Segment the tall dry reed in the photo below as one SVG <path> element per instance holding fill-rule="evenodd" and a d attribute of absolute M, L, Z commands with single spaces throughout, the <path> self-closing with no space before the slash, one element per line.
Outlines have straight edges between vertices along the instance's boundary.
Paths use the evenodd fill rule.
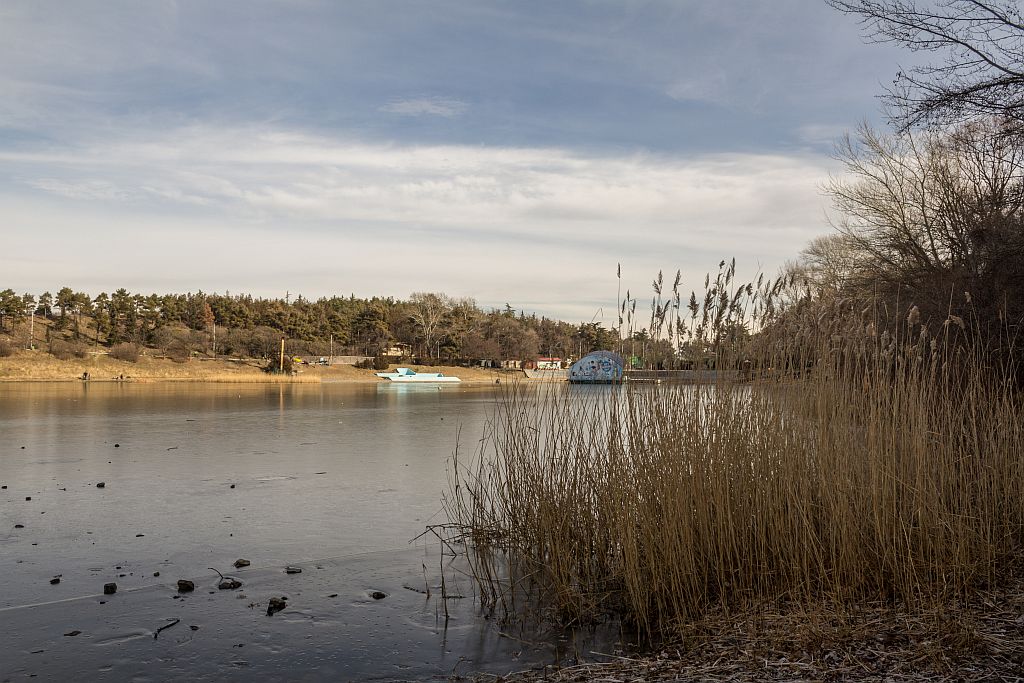
<path fill-rule="evenodd" d="M 872 311 L 850 312 L 840 303 L 833 312 L 823 305 L 777 319 L 743 346 L 717 346 L 718 380 L 712 384 L 603 387 L 506 388 L 472 463 L 456 461 L 445 502 L 450 538 L 466 542 L 485 604 L 514 609 L 513 598 L 551 607 L 562 620 L 581 620 L 612 611 L 655 634 L 700 617 L 713 607 L 738 608 L 771 600 L 811 604 L 875 600 L 922 606 L 957 600 L 974 589 L 996 584 L 1020 569 L 1024 532 L 1024 439 L 1020 395 L 1009 380 L 1013 369 L 993 367 L 987 354 L 950 343 L 950 336 L 963 332 L 956 320 L 932 327 L 911 315 L 895 327 L 881 325 Z M 732 300 L 718 294 L 708 302 L 727 316 Z M 753 368 L 751 382 L 727 370 L 742 365 Z"/>

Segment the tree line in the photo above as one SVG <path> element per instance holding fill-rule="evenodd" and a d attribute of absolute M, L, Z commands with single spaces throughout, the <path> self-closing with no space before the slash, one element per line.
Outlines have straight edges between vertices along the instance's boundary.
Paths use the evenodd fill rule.
<path fill-rule="evenodd" d="M 46 334 L 59 340 L 108 347 L 126 344 L 154 347 L 174 357 L 208 354 L 272 358 L 284 337 L 289 355 L 380 355 L 397 344 L 421 360 L 532 360 L 539 356 L 578 357 L 593 350 L 618 348 L 617 334 L 598 323 L 575 324 L 517 311 L 508 303 L 503 309 L 484 310 L 471 298 L 454 298 L 438 293 L 413 293 L 406 301 L 389 297 L 358 298 L 333 296 L 310 300 L 301 296 L 286 299 L 207 293 L 141 294 L 122 289 L 93 296 L 66 286 L 54 293 L 18 294 L 9 288 L 0 292 L 0 332 L 28 334 L 25 325 L 33 315 L 53 323 L 44 327 Z"/>
<path fill-rule="evenodd" d="M 826 185 L 837 214 L 832 233 L 812 241 L 786 271 L 801 291 L 793 299 L 791 310 L 861 318 L 874 334 L 929 349 L 932 356 L 949 344 L 971 351 L 986 363 L 1022 375 L 1024 318 L 1024 22 L 1017 2 L 970 0 L 827 0 L 831 6 L 860 18 L 869 40 L 898 43 L 914 51 L 939 53 L 944 59 L 900 74 L 883 96 L 889 106 L 890 132 L 864 125 L 837 143 L 836 154 L 845 171 Z"/>

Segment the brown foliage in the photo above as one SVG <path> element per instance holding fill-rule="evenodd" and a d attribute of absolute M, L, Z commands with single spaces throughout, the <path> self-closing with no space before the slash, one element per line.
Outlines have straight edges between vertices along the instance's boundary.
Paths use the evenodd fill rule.
<path fill-rule="evenodd" d="M 113 347 L 109 352 L 109 356 L 118 360 L 132 362 L 136 362 L 139 360 L 141 349 L 139 345 L 130 343 L 121 343 Z"/>
<path fill-rule="evenodd" d="M 87 353 L 86 347 L 82 344 L 75 342 L 71 342 L 61 339 L 53 339 L 50 343 L 49 350 L 52 355 L 60 360 L 68 360 L 85 358 Z"/>

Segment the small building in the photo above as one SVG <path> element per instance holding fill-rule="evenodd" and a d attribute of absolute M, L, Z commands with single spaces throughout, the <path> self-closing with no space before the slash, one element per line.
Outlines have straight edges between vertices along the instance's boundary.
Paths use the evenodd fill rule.
<path fill-rule="evenodd" d="M 412 348 L 410 344 L 398 342 L 391 345 L 381 354 L 387 357 L 398 358 L 407 357 L 411 356 Z"/>
<path fill-rule="evenodd" d="M 560 369 L 563 367 L 561 358 L 549 357 L 539 357 L 536 362 L 536 369 L 541 370 L 549 370 Z"/>
<path fill-rule="evenodd" d="M 504 369 L 521 369 L 523 364 L 521 360 L 506 359 L 506 360 L 501 361 L 501 367 Z"/>

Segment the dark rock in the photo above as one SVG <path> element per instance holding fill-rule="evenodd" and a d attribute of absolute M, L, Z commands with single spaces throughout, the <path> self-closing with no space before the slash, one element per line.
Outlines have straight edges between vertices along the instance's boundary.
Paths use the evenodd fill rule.
<path fill-rule="evenodd" d="M 186 580 L 178 580 L 177 584 L 177 588 L 180 593 L 189 592 L 194 591 L 195 587 L 194 581 Z"/>
<path fill-rule="evenodd" d="M 331 598 L 335 598 L 338 597 L 338 594 L 336 593 L 332 594 L 331 594 L 327 597 Z"/>
<path fill-rule="evenodd" d="M 119 443 L 115 443 L 114 446 L 115 448 L 119 448 L 120 446 L 120 444 Z"/>
<path fill-rule="evenodd" d="M 155 577 L 159 577 L 161 572 L 157 571 L 153 573 L 154 578 Z"/>
<path fill-rule="evenodd" d="M 136 534 L 136 538 L 144 537 L 144 534 Z"/>
<path fill-rule="evenodd" d="M 250 560 L 240 558 L 233 563 L 236 568 L 241 568 L 250 566 L 251 564 Z"/>
<path fill-rule="evenodd" d="M 14 527 L 16 529 L 20 529 L 24 528 L 24 525 L 22 524 L 15 524 Z"/>
<path fill-rule="evenodd" d="M 26 496 L 25 500 L 27 501 L 31 501 L 32 500 L 31 496 Z"/>
<path fill-rule="evenodd" d="M 82 633 L 80 630 L 74 630 L 64 634 L 64 636 L 69 637 L 77 636 L 78 635 Z"/>
<path fill-rule="evenodd" d="M 55 577 L 51 579 L 50 580 L 50 584 L 53 585 L 59 584 L 61 582 L 61 578 L 59 577 Z"/>
<path fill-rule="evenodd" d="M 104 584 L 103 590 L 104 594 L 108 595 L 116 593 L 117 589 L 117 584 L 112 582 L 113 583 L 108 583 Z"/>
<path fill-rule="evenodd" d="M 2 485 L 1 487 L 0 485 L 0 489 L 6 489 L 9 487 L 6 485 Z"/>
<path fill-rule="evenodd" d="M 105 488 L 105 482 L 98 482 L 96 485 L 97 488 Z"/>
<path fill-rule="evenodd" d="M 235 489 L 236 487 L 236 485 L 235 484 L 231 484 L 230 487 L 231 489 Z"/>
<path fill-rule="evenodd" d="M 118 574 L 118 576 L 119 578 L 123 578 L 127 576 L 126 575 L 125 573 L 122 573 Z"/>
<path fill-rule="evenodd" d="M 239 588 L 242 586 L 242 582 L 232 577 L 225 577 L 218 583 L 218 588 L 222 590 L 234 590 Z"/>
<path fill-rule="evenodd" d="M 267 610 L 267 615 L 270 616 L 286 608 L 287 604 L 283 599 L 275 597 L 270 598 Z"/>
<path fill-rule="evenodd" d="M 302 568 L 291 566 L 287 566 L 284 571 L 288 574 L 297 574 L 302 572 Z"/>
<path fill-rule="evenodd" d="M 370 592 L 369 596 L 375 600 L 380 600 L 386 598 L 387 594 L 381 591 L 375 591 Z"/>
<path fill-rule="evenodd" d="M 193 631 L 195 631 L 199 630 L 200 627 L 197 625 L 190 625 L 190 629 Z"/>

